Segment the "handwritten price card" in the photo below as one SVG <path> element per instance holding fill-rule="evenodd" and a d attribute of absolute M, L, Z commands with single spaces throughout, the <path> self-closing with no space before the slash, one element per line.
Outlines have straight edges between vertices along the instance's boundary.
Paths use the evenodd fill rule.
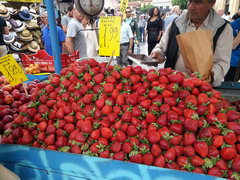
<path fill-rule="evenodd" d="M 0 70 L 2 73 L 6 78 L 9 81 L 10 85 L 14 86 L 19 84 L 23 82 L 24 81 L 28 80 L 28 79 L 21 68 L 17 63 L 12 55 L 8 55 L 1 58 L 0 59 Z"/>
<path fill-rule="evenodd" d="M 128 0 L 121 0 L 120 9 L 120 10 L 124 15 L 125 13 L 125 11 L 128 6 Z"/>
<path fill-rule="evenodd" d="M 100 20 L 100 26 L 99 45 L 100 45 L 99 54 L 101 56 L 119 56 L 120 54 L 120 43 L 121 25 L 121 17 L 113 16 L 109 16 L 105 17 L 101 17 Z M 113 53 L 114 51 L 114 55 Z"/>

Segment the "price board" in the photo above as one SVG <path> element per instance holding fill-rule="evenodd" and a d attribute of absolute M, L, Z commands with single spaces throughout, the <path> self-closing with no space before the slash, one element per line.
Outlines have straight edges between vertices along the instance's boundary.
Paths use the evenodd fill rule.
<path fill-rule="evenodd" d="M 42 0 L 0 0 L 1 1 L 15 2 L 23 2 L 36 3 L 41 3 L 44 1 Z"/>
<path fill-rule="evenodd" d="M 120 9 L 120 10 L 124 15 L 125 13 L 125 11 L 128 6 L 128 0 L 121 0 Z"/>
<path fill-rule="evenodd" d="M 119 56 L 120 54 L 120 43 L 121 25 L 121 17 L 115 16 L 108 16 L 106 17 L 101 17 L 100 20 L 100 27 L 99 44 L 100 48 L 99 49 L 99 55 L 102 56 Z"/>
<path fill-rule="evenodd" d="M 1 58 L 0 59 L 0 70 L 2 73 L 6 78 L 9 81 L 10 85 L 14 86 L 19 84 L 23 82 L 24 81 L 28 80 L 28 79 L 21 68 L 18 64 L 14 58 L 11 54 L 8 55 Z"/>

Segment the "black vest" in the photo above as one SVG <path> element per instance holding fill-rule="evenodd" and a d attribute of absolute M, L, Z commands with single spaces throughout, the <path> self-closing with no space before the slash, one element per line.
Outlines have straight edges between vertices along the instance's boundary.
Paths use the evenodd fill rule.
<path fill-rule="evenodd" d="M 175 20 L 174 20 L 171 26 L 171 28 L 169 34 L 169 39 L 166 51 L 165 53 L 166 57 L 165 65 L 164 67 L 166 68 L 171 67 L 169 68 L 175 69 L 176 61 L 177 63 L 178 53 L 179 49 L 177 41 L 176 36 L 180 34 L 178 27 L 176 25 Z M 216 48 L 217 41 L 219 37 L 225 28 L 228 23 L 228 21 L 227 21 L 219 28 L 218 29 L 213 39 L 213 52 L 215 52 L 215 48 Z"/>

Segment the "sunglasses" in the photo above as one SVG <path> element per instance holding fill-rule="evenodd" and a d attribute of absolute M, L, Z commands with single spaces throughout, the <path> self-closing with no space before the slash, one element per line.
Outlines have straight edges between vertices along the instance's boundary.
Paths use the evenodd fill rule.
<path fill-rule="evenodd" d="M 126 13 L 132 13 L 130 11 L 126 11 Z"/>

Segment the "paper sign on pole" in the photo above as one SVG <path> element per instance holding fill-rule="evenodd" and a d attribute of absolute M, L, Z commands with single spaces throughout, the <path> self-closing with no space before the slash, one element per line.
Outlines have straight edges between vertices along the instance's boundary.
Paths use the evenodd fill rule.
<path fill-rule="evenodd" d="M 125 11 L 128 6 L 128 0 L 121 0 L 120 9 L 121 12 L 125 14 Z"/>
<path fill-rule="evenodd" d="M 36 3 L 41 3 L 44 1 L 42 0 L 0 0 L 0 1 L 4 1 L 15 2 L 23 2 Z"/>
<path fill-rule="evenodd" d="M 1 58 L 0 59 L 0 70 L 2 73 L 6 78 L 9 81 L 10 85 L 14 86 L 19 84 L 23 82 L 24 81 L 28 80 L 28 79 L 21 68 L 15 60 L 13 56 L 10 54 Z"/>
<path fill-rule="evenodd" d="M 121 17 L 115 16 L 108 16 L 104 17 L 100 17 L 100 27 L 99 44 L 100 48 L 99 51 L 99 55 L 102 56 L 119 56 L 120 54 L 120 43 L 121 25 Z M 114 55 L 113 53 L 114 51 Z"/>

